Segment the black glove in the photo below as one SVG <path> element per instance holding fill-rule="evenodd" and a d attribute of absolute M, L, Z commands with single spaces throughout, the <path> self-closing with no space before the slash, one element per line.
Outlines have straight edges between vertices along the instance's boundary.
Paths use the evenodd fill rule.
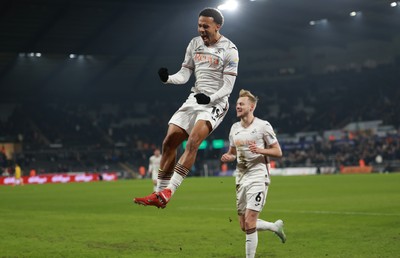
<path fill-rule="evenodd" d="M 198 104 L 209 104 L 210 102 L 210 97 L 209 97 L 206 95 L 202 93 L 199 93 L 193 96 L 196 98 Z"/>
<path fill-rule="evenodd" d="M 161 81 L 166 82 L 167 82 L 169 76 L 168 71 L 168 69 L 163 67 L 159 69 L 158 73 L 161 80 Z"/>

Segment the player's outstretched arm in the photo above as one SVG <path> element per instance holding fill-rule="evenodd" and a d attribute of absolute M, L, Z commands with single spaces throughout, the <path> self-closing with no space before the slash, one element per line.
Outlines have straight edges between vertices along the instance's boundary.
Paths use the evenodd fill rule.
<path fill-rule="evenodd" d="M 177 73 L 170 75 L 167 68 L 162 67 L 162 68 L 159 69 L 158 74 L 160 78 L 161 81 L 166 84 L 168 83 L 171 84 L 183 84 L 187 82 L 190 78 L 191 75 L 193 71 L 191 69 L 184 67 L 181 68 Z"/>
<path fill-rule="evenodd" d="M 167 82 L 169 76 L 168 69 L 163 67 L 158 70 L 158 74 L 162 82 L 165 82 L 163 83 Z"/>

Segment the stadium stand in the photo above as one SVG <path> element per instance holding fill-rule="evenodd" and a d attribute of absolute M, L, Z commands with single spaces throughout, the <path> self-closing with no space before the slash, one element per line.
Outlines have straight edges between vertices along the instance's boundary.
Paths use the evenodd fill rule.
<path fill-rule="evenodd" d="M 332 165 L 336 167 L 358 165 L 361 159 L 367 165 L 375 165 L 382 171 L 390 171 L 400 167 L 400 115 L 400 106 L 398 102 L 400 98 L 400 91 L 396 77 L 400 69 L 398 65 L 385 65 L 370 69 L 366 68 L 360 71 L 343 71 L 314 75 L 309 75 L 299 79 L 276 81 L 265 86 L 255 84 L 248 88 L 259 95 L 261 100 L 258 109 L 260 117 L 271 122 L 278 134 L 285 156 L 275 163 L 277 167 L 316 166 Z M 125 102 L 83 102 L 77 103 L 64 101 L 50 102 L 37 102 L 33 101 L 14 103 L 9 103 L 1 107 L 0 132 L 1 142 L 13 142 L 22 144 L 21 151 L 7 160 L 3 154 L 0 161 L 3 172 L 15 162 L 20 162 L 25 170 L 35 169 L 40 173 L 83 171 L 103 171 L 107 170 L 120 171 L 137 171 L 140 166 L 147 166 L 148 158 L 154 148 L 161 145 L 170 115 L 178 108 L 177 103 L 170 103 L 160 98 L 150 103 L 146 101 L 133 103 Z M 235 122 L 235 103 L 232 102 L 230 111 L 221 127 L 214 132 L 210 139 L 226 139 L 231 123 Z M 207 149 L 199 153 L 195 175 L 201 175 L 202 163 L 215 161 L 223 150 Z M 377 121 L 372 128 L 356 128 L 366 121 Z"/>

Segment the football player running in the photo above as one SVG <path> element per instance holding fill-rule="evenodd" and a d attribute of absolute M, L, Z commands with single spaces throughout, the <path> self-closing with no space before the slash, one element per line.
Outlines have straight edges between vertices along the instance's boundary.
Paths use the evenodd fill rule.
<path fill-rule="evenodd" d="M 257 104 L 258 98 L 249 91 L 245 90 L 241 90 L 236 105 L 236 109 L 237 117 L 241 119 L 232 125 L 229 135 L 230 146 L 228 151 L 220 157 L 222 162 L 232 162 L 236 160 L 236 202 L 239 219 L 240 227 L 246 234 L 245 250 L 247 258 L 251 258 L 255 257 L 258 240 L 258 235 L 257 231 L 263 231 L 268 230 L 274 232 L 285 244 L 286 238 L 283 228 L 283 220 L 278 220 L 273 223 L 259 219 L 259 215 L 265 205 L 269 184 L 270 186 L 269 163 L 269 157 L 279 158 L 283 155 L 280 146 L 270 122 L 258 118 L 253 115 Z"/>

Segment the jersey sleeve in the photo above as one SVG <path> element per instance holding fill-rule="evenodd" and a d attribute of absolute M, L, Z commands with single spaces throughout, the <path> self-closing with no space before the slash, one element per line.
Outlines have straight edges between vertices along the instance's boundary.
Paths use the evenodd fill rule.
<path fill-rule="evenodd" d="M 236 147 L 235 144 L 233 137 L 235 128 L 235 124 L 233 124 L 230 130 L 229 137 L 229 143 L 230 147 Z"/>
<path fill-rule="evenodd" d="M 278 141 L 278 140 L 274 131 L 273 128 L 269 122 L 265 122 L 263 134 L 264 141 L 268 144 L 266 145 L 271 145 L 277 143 Z"/>
<path fill-rule="evenodd" d="M 195 66 L 193 58 L 193 53 L 192 55 L 195 46 L 194 45 L 195 42 L 194 39 L 192 39 L 186 49 L 185 57 L 183 62 L 181 66 L 189 69 L 193 71 Z"/>
<path fill-rule="evenodd" d="M 228 48 L 225 56 L 224 65 L 224 70 L 223 72 L 224 74 L 236 76 L 238 72 L 239 57 L 238 50 L 234 45 L 229 48 Z"/>

